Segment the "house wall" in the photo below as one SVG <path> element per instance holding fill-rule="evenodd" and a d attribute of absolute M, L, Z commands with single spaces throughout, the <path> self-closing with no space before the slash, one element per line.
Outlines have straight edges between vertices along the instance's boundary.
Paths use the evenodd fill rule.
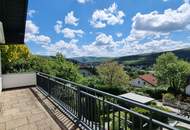
<path fill-rule="evenodd" d="M 186 94 L 190 96 L 190 86 L 189 84 L 186 88 Z"/>
<path fill-rule="evenodd" d="M 36 85 L 36 73 L 15 73 L 13 74 L 3 74 L 2 77 L 2 88 L 5 89 L 12 88 L 16 88 L 20 87 L 29 86 Z"/>
<path fill-rule="evenodd" d="M 131 85 L 137 87 L 142 87 L 148 84 L 143 80 L 139 78 L 137 78 L 131 81 Z"/>
<path fill-rule="evenodd" d="M 84 76 L 87 77 L 88 76 L 92 76 L 92 74 L 89 70 L 85 69 L 80 69 L 80 73 Z"/>

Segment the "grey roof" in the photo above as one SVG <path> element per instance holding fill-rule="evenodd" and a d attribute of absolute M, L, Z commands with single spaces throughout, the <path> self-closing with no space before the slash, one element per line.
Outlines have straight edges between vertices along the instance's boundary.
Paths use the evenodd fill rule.
<path fill-rule="evenodd" d="M 141 103 L 145 104 L 149 102 L 156 100 L 154 99 L 146 96 L 138 95 L 140 94 L 131 93 L 128 93 L 120 95 L 121 97 L 135 101 Z"/>
<path fill-rule="evenodd" d="M 21 43 L 21 44 L 24 43 L 25 28 L 27 12 L 28 0 L 0 0 L 0 20 L 3 24 L 4 35 L 6 44 Z"/>

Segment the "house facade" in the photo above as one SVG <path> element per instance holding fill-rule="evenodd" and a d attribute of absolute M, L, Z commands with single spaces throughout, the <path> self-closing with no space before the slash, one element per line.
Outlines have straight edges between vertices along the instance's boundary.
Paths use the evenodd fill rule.
<path fill-rule="evenodd" d="M 157 80 L 155 76 L 151 74 L 144 74 L 146 75 L 142 75 L 137 78 L 132 80 L 131 83 L 132 86 L 137 87 L 152 86 L 156 86 L 157 84 Z"/>
<path fill-rule="evenodd" d="M 187 86 L 185 91 L 188 96 L 190 96 L 190 85 Z"/>

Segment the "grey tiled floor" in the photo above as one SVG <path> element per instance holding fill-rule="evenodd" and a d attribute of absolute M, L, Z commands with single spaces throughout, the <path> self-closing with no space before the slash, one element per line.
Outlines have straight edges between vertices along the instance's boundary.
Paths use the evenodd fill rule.
<path fill-rule="evenodd" d="M 52 118 L 40 103 L 29 88 L 25 88 L 27 89 L 19 89 L 15 90 L 3 91 L 0 95 L 0 130 L 58 130 L 62 129 L 59 126 Z"/>

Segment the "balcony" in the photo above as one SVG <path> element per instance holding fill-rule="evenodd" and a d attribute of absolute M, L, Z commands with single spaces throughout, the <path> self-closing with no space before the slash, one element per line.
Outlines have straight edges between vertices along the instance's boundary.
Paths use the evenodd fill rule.
<path fill-rule="evenodd" d="M 99 130 L 167 130 L 178 130 L 178 128 L 168 122 L 164 122 L 155 118 L 155 114 L 176 122 L 183 124 L 184 127 L 189 126 L 190 122 L 189 118 L 178 116 L 178 115 L 166 112 L 129 100 L 113 95 L 91 88 L 78 84 L 42 73 L 36 73 L 36 74 L 29 75 L 33 77 L 27 79 L 31 81 L 34 80 L 32 84 L 36 85 L 32 87 L 24 88 L 11 89 L 11 84 L 9 83 L 6 84 L 9 89 L 2 92 L 0 96 L 0 130 L 19 129 L 28 130 L 26 129 L 36 130 L 47 129 L 56 130 L 62 129 L 66 130 L 68 129 Z M 142 108 L 150 112 L 148 115 L 143 115 L 134 111 L 129 108 L 136 107 Z M 7 79 L 6 82 L 11 81 L 10 76 L 8 81 Z M 23 82 L 30 82 L 25 79 Z M 20 77 L 14 76 L 18 79 Z M 25 78 L 27 77 L 25 74 Z"/>

